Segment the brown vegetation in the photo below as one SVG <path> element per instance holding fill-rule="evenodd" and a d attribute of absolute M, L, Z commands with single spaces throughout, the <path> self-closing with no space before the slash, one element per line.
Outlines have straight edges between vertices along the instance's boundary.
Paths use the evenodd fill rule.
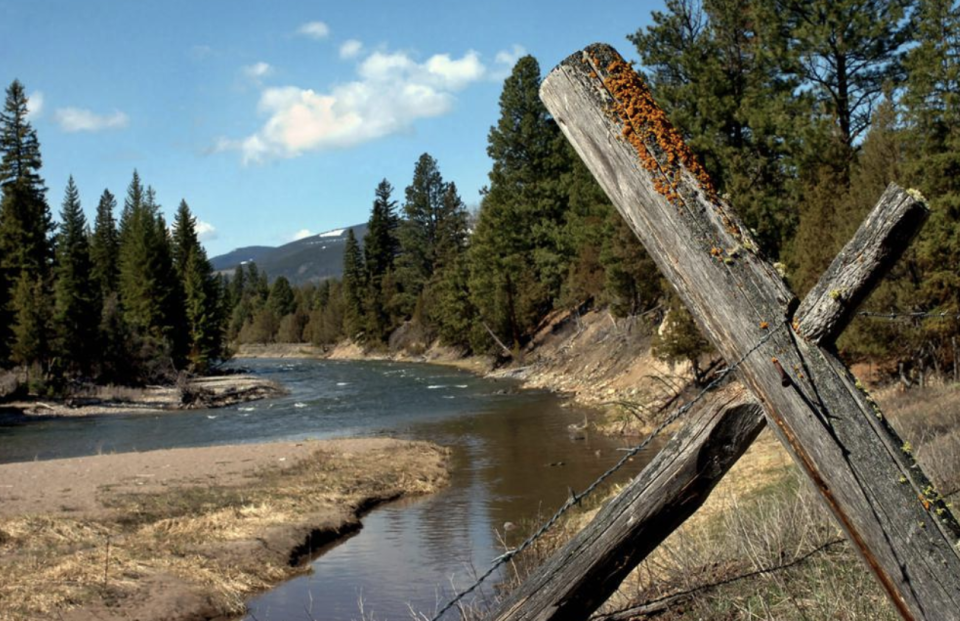
<path fill-rule="evenodd" d="M 899 618 L 876 583 L 772 433 L 766 430 L 716 489 L 705 506 L 647 560 L 630 577 L 594 619 L 626 620 L 653 617 L 667 619 L 806 619 L 833 618 L 868 621 Z M 955 500 L 960 489 L 960 387 L 954 385 L 903 392 L 892 388 L 877 395 L 882 407 L 943 495 Z M 512 589 L 594 515 L 591 509 L 573 518 L 513 563 L 504 590 Z"/>
<path fill-rule="evenodd" d="M 447 450 L 426 443 L 370 439 L 169 450 L 0 466 L 0 557 L 0 619 L 7 621 L 37 618 L 90 619 L 128 619 L 211 618 L 242 613 L 246 597 L 305 570 L 304 562 L 322 545 L 360 527 L 357 514 L 374 504 L 404 496 L 431 493 L 445 483 Z"/>

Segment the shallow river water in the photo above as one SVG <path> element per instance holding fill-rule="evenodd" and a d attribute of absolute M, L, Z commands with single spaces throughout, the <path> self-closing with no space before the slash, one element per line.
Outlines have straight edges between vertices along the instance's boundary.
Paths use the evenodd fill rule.
<path fill-rule="evenodd" d="M 429 440 L 453 448 L 451 485 L 433 496 L 384 505 L 364 517 L 361 532 L 333 546 L 312 563 L 312 573 L 283 584 L 249 601 L 250 621 L 309 619 L 340 621 L 360 618 L 360 598 L 367 618 L 410 619 L 410 608 L 430 615 L 455 587 L 462 588 L 504 550 L 498 532 L 513 546 L 538 517 L 548 517 L 565 501 L 570 488 L 581 490 L 617 460 L 624 442 L 591 434 L 584 439 L 571 439 L 566 426 L 584 419 L 584 410 L 564 406 L 556 396 L 542 391 L 519 390 L 514 381 L 485 379 L 452 368 L 408 363 L 244 360 L 237 362 L 253 372 L 282 382 L 290 394 L 278 398 L 221 409 L 165 414 L 161 416 L 126 414 L 90 418 L 29 421 L 0 413 L 0 463 L 133 450 L 367 435 L 382 435 Z M 623 474 L 637 472 L 648 457 L 640 456 Z M 506 522 L 521 525 L 504 535 Z"/>

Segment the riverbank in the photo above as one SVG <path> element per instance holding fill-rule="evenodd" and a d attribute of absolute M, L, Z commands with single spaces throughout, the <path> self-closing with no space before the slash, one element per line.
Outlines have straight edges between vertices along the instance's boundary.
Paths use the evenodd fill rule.
<path fill-rule="evenodd" d="M 305 563 L 325 545 L 360 529 L 359 515 L 376 504 L 403 497 L 432 493 L 446 484 L 448 450 L 428 443 L 379 439 L 358 439 L 177 449 L 0 465 L 0 621 L 48 618 L 78 621 L 97 619 L 131 619 L 148 620 L 228 617 L 242 613 L 246 597 L 306 570 Z"/>
<path fill-rule="evenodd" d="M 79 390 L 69 398 L 22 398 L 0 403 L 0 407 L 17 410 L 28 416 L 69 417 L 79 417 L 117 413 L 136 413 L 153 414 L 190 409 L 204 409 L 224 407 L 241 403 L 280 396 L 285 392 L 280 384 L 257 376 L 238 374 L 229 374 L 191 379 L 185 386 L 158 386 L 136 387 L 114 386 L 92 386 Z"/>
<path fill-rule="evenodd" d="M 581 405 L 600 407 L 623 402 L 635 402 L 647 406 L 670 397 L 690 379 L 689 364 L 671 365 L 656 359 L 650 352 L 651 334 L 643 319 L 638 317 L 616 319 L 605 309 L 581 313 L 571 312 L 558 313 L 546 321 L 527 347 L 505 363 L 490 355 L 466 356 L 459 350 L 437 344 L 413 343 L 408 348 L 390 349 L 368 349 L 347 341 L 325 348 L 304 344 L 281 343 L 273 344 L 245 344 L 238 347 L 236 358 L 310 358 L 340 360 L 384 360 L 435 364 L 460 368 L 486 377 L 518 379 L 528 388 L 541 388 L 560 394 Z M 627 412 L 619 412 L 607 431 L 615 434 L 638 435 L 647 430 L 650 424 Z"/>

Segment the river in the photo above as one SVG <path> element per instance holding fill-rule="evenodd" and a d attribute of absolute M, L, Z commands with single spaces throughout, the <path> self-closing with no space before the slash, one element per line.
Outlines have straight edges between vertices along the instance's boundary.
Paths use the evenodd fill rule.
<path fill-rule="evenodd" d="M 361 532 L 337 544 L 313 561 L 311 574 L 287 582 L 249 601 L 249 621 L 308 619 L 343 621 L 360 618 L 359 599 L 368 619 L 410 619 L 410 608 L 429 614 L 451 594 L 452 585 L 462 588 L 504 550 L 500 534 L 513 546 L 539 518 L 551 515 L 573 489 L 581 490 L 619 458 L 624 442 L 592 434 L 578 440 L 570 437 L 567 426 L 584 420 L 585 410 L 565 406 L 559 398 L 545 391 L 520 390 L 515 381 L 481 378 L 454 368 L 410 363 L 301 360 L 237 360 L 252 372 L 281 382 L 290 392 L 284 397 L 215 410 L 202 410 L 154 415 L 118 414 L 80 419 L 46 419 L 25 421 L 20 417 L 0 414 L 0 463 L 151 449 L 354 436 L 383 435 L 432 441 L 453 448 L 451 485 L 432 497 L 384 505 L 364 517 Z M 637 472 L 649 456 L 641 455 L 623 474 Z M 505 533 L 508 522 L 519 526 Z"/>

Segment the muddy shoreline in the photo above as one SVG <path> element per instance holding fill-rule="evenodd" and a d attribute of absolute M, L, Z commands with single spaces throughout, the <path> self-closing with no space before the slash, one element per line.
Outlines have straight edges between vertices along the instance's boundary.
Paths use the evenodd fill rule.
<path fill-rule="evenodd" d="M 120 413 L 132 413 L 157 414 L 174 411 L 217 408 L 279 396 L 286 393 L 284 388 L 276 382 L 255 376 L 242 374 L 201 377 L 190 380 L 185 386 L 149 386 L 141 388 L 118 386 L 90 386 L 69 399 L 32 397 L 0 402 L 0 409 L 16 410 L 24 415 L 34 417 L 80 417 Z"/>
<path fill-rule="evenodd" d="M 232 618 L 243 613 L 246 598 L 305 571 L 309 561 L 326 545 L 360 529 L 360 516 L 378 504 L 404 497 L 433 493 L 447 483 L 449 450 L 428 443 L 379 439 L 358 439 L 174 449 L 0 465 L 0 619 L 62 618 L 68 621 L 140 619 Z"/>

